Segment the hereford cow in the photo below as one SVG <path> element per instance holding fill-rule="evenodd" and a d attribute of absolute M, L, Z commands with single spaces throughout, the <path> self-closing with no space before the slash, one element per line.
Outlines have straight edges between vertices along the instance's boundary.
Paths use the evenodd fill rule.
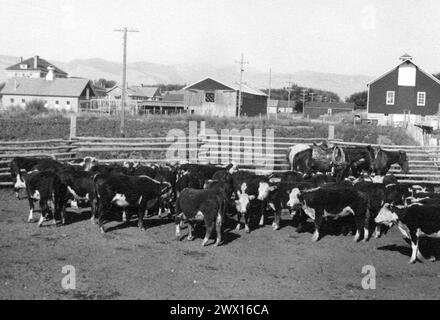
<path fill-rule="evenodd" d="M 313 241 L 318 241 L 321 234 L 321 225 L 324 218 L 337 219 L 353 214 L 357 230 L 354 239 L 356 242 L 360 240 L 362 232 L 364 241 L 368 240 L 369 234 L 368 226 L 369 224 L 368 196 L 352 187 L 347 187 L 333 186 L 335 187 L 319 188 L 301 192 L 297 187 L 290 192 L 288 206 L 294 208 L 301 207 L 304 211 L 315 223 L 315 231 L 312 238 Z"/>
<path fill-rule="evenodd" d="M 99 227 L 102 233 L 106 232 L 103 227 L 104 220 L 112 205 L 115 205 L 122 208 L 133 208 L 137 209 L 138 217 L 138 225 L 141 230 L 145 230 L 143 223 L 143 219 L 147 208 L 155 205 L 163 197 L 168 197 L 171 192 L 171 184 L 164 182 L 163 183 L 146 176 L 141 176 L 111 175 L 104 175 L 98 174 L 94 179 L 95 187 L 98 199 L 98 213 Z"/>
<path fill-rule="evenodd" d="M 384 206 L 375 220 L 376 223 L 384 224 L 390 227 L 397 225 L 403 236 L 411 241 L 412 253 L 409 262 L 411 264 L 416 262 L 417 258 L 421 260 L 423 257 L 419 251 L 418 245 L 421 237 L 427 237 L 440 238 L 440 205 L 420 205 L 416 204 L 405 208 L 401 208 L 391 205 Z M 435 257 L 431 257 L 431 261 L 435 261 Z"/>
<path fill-rule="evenodd" d="M 226 198 L 224 193 L 217 189 L 198 190 L 196 189 L 187 188 L 182 191 L 177 200 L 176 205 L 176 210 L 177 214 L 175 224 L 176 222 L 176 237 L 180 240 L 180 224 L 182 220 L 188 222 L 188 240 L 192 241 L 194 239 L 193 234 L 193 222 L 197 220 L 202 220 L 205 222 L 206 232 L 205 236 L 202 242 L 202 246 L 206 246 L 207 243 L 215 226 L 216 230 L 216 241 L 214 245 L 215 246 L 221 245 L 222 235 L 222 226 L 224 219 L 224 211 Z"/>

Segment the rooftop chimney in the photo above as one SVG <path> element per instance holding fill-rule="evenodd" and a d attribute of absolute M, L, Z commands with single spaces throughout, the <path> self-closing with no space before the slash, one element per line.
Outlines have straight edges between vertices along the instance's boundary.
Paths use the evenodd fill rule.
<path fill-rule="evenodd" d="M 413 58 L 412 56 L 406 53 L 399 58 L 399 59 L 403 61 L 410 60 L 414 59 Z"/>
<path fill-rule="evenodd" d="M 52 66 L 50 66 L 46 69 L 48 69 L 48 72 L 46 76 L 46 80 L 49 81 L 53 81 L 55 77 L 54 71 L 54 67 Z"/>
<path fill-rule="evenodd" d="M 35 56 L 34 57 L 34 69 L 37 69 L 38 67 L 38 62 L 39 56 L 37 55 Z"/>

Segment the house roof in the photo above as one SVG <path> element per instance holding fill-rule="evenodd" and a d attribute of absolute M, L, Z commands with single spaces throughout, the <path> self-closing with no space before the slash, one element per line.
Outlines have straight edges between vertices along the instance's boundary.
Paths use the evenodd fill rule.
<path fill-rule="evenodd" d="M 47 96 L 72 97 L 79 97 L 90 82 L 88 79 L 72 78 L 56 78 L 52 81 L 48 81 L 43 78 L 15 78 L 8 81 L 1 92 L 2 94 L 17 95 Z M 88 86 L 92 89 L 91 95 L 94 95 L 94 91 L 93 86 Z"/>
<path fill-rule="evenodd" d="M 160 96 L 160 91 L 159 87 L 151 87 L 135 86 L 131 86 L 127 89 L 129 89 L 129 95 L 145 97 L 151 97 Z"/>
<path fill-rule="evenodd" d="M 67 73 L 50 63 L 44 59 L 40 58 L 41 57 L 32 57 L 7 68 L 5 69 L 8 70 L 18 70 L 22 71 L 23 69 L 20 68 L 20 65 L 24 64 L 27 65 L 27 69 L 24 70 L 38 70 L 45 71 L 47 72 L 47 68 L 50 66 L 54 67 L 54 72 L 60 74 L 66 75 L 67 77 Z M 34 68 L 34 59 L 36 58 L 37 60 L 37 68 Z"/>
<path fill-rule="evenodd" d="M 203 79 L 187 86 L 182 90 L 187 90 L 196 89 L 198 84 L 203 83 L 201 82 L 209 81 L 212 83 L 216 83 L 224 89 L 227 90 L 231 90 L 238 91 L 240 86 L 238 85 L 240 84 L 232 84 L 222 81 L 217 80 L 211 77 L 207 77 Z M 265 93 L 257 89 L 255 89 L 245 84 L 242 84 L 242 92 L 254 95 L 263 96 L 267 96 Z"/>
<path fill-rule="evenodd" d="M 334 102 L 306 102 L 305 104 L 305 108 L 313 108 L 332 109 L 341 109 L 354 110 L 355 106 L 355 104 L 354 103 Z"/>
<path fill-rule="evenodd" d="M 367 86 L 369 86 L 375 82 L 376 82 L 389 74 L 401 66 L 402 64 L 409 63 L 415 66 L 418 70 L 426 75 L 437 83 L 440 84 L 440 80 L 436 78 L 431 74 L 425 71 L 412 61 L 412 57 L 407 54 L 405 54 L 400 58 L 404 61 L 401 61 L 398 65 L 394 67 L 377 78 L 367 83 Z"/>

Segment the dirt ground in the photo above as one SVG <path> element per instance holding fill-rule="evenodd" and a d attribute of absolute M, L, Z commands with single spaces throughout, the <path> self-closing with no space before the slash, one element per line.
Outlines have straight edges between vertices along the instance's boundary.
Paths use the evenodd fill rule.
<path fill-rule="evenodd" d="M 408 266 L 410 247 L 403 239 L 398 230 L 391 230 L 386 237 L 366 243 L 353 243 L 351 236 L 325 236 L 317 243 L 312 243 L 310 233 L 297 233 L 290 223 L 290 217 L 285 217 L 281 231 L 272 231 L 270 218 L 265 227 L 254 230 L 251 234 L 226 230 L 224 245 L 216 248 L 212 246 L 201 247 L 203 227 L 199 228 L 196 240 L 191 243 L 185 239 L 179 242 L 174 240 L 175 228 L 173 224 L 158 218 L 146 219 L 147 229 L 144 233 L 137 228 L 135 219 L 131 226 L 125 227 L 118 220 L 105 225 L 112 230 L 103 235 L 98 232 L 97 226 L 90 224 L 88 212 L 69 214 L 71 224 L 61 227 L 48 225 L 39 229 L 35 223 L 27 223 L 28 205 L 26 200 L 15 200 L 11 190 L 3 189 L 0 193 L 0 299 L 7 299 L 429 299 L 440 299 L 440 262 L 426 261 Z M 363 290 L 361 283 L 363 277 L 362 268 L 366 265 L 374 266 L 376 271 L 376 290 Z M 64 265 L 74 266 L 76 274 L 76 290 L 66 290 L 61 287 Z"/>

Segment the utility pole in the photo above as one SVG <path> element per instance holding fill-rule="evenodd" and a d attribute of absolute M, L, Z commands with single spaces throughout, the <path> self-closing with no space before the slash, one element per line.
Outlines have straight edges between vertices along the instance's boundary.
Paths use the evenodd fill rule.
<path fill-rule="evenodd" d="M 240 66 L 240 73 L 239 92 L 238 103 L 237 112 L 237 116 L 239 117 L 241 116 L 242 100 L 242 87 L 243 79 L 244 65 L 249 63 L 244 61 L 244 56 L 242 52 L 241 56 L 241 60 L 239 61 L 235 61 L 236 64 L 237 62 Z"/>
<path fill-rule="evenodd" d="M 314 92 L 310 92 L 309 94 L 311 97 L 311 102 L 313 102 L 314 101 L 314 97 L 315 93 Z"/>
<path fill-rule="evenodd" d="M 301 92 L 302 90 L 301 96 L 302 94 L 302 99 L 303 115 L 304 117 L 305 105 L 305 101 L 307 89 L 302 89 Z"/>
<path fill-rule="evenodd" d="M 268 98 L 267 107 L 271 106 L 270 105 L 271 91 L 271 70 L 270 68 L 269 75 L 269 83 Z"/>
<path fill-rule="evenodd" d="M 290 79 L 287 83 L 288 85 L 287 90 L 288 88 L 288 109 L 290 112 L 290 102 L 291 98 L 290 97 L 291 95 L 292 83 Z"/>
<path fill-rule="evenodd" d="M 127 33 L 130 32 L 139 32 L 138 30 L 134 29 L 128 29 L 127 27 L 123 27 L 125 28 L 113 30 L 116 32 L 123 32 L 123 64 L 122 85 L 121 107 L 121 120 L 120 129 L 121 137 L 125 137 L 125 115 L 126 93 L 126 74 L 127 52 Z"/>

